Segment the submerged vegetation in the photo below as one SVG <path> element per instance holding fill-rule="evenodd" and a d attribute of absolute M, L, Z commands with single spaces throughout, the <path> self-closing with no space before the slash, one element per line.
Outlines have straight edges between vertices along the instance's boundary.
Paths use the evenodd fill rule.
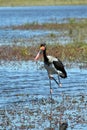
<path fill-rule="evenodd" d="M 29 42 L 29 41 L 29 39 L 26 41 L 30 43 L 29 44 L 27 47 L 25 43 L 24 46 L 14 44 L 13 46 L 7 45 L 9 46 L 0 46 L 0 59 L 9 60 L 33 60 L 39 48 L 39 44 L 43 42 L 45 38 L 45 42 L 47 43 L 47 53 L 55 56 L 60 58 L 61 60 L 66 61 L 75 61 L 82 62 L 87 61 L 87 19 L 69 19 L 68 18 L 67 23 L 60 23 L 62 24 L 56 23 L 50 23 L 40 24 L 35 22 L 30 24 L 27 23 L 27 24 L 16 26 L 4 27 L 4 29 L 6 28 L 16 30 L 16 29 L 19 30 L 51 30 L 51 33 L 48 34 L 44 36 L 41 37 L 43 37 L 43 41 L 40 36 L 37 36 L 37 40 L 35 46 L 33 43 L 33 40 Z M 62 38 L 64 42 L 64 39 L 65 37 L 70 39 L 68 43 L 66 44 L 62 44 L 56 39 Z M 20 40 L 22 45 L 22 43 L 22 42 L 27 39 L 21 40 Z M 57 34 L 53 32 L 55 30 L 57 32 L 59 33 Z M 52 42 L 50 45 L 50 41 Z M 40 42 L 37 43 L 37 41 L 38 41 Z M 33 37 L 32 39 L 34 39 Z M 54 50 L 56 51 L 53 51 Z"/>
<path fill-rule="evenodd" d="M 10 27 L 10 28 L 14 29 L 14 30 L 18 29 L 23 30 L 27 29 L 25 30 L 31 29 L 35 30 L 36 29 L 43 29 L 47 30 L 45 29 L 54 30 L 62 29 L 63 31 L 63 29 L 67 30 L 68 29 L 72 29 L 73 30 L 78 28 L 78 29 L 82 28 L 80 29 L 85 28 L 87 27 L 87 19 L 81 18 L 76 18 L 78 19 L 74 18 L 67 18 L 69 19 L 65 19 L 64 18 L 63 23 L 58 23 L 58 21 L 59 20 L 55 19 L 55 22 L 51 23 L 44 23 L 40 24 L 38 21 L 30 23 L 26 23 L 22 25 L 14 26 Z M 5 27 L 5 28 L 9 28 L 9 27 Z"/>
<path fill-rule="evenodd" d="M 1 116 L 0 121 L 0 129 L 11 129 L 28 130 L 34 130 L 38 129 L 38 130 L 42 129 L 47 130 L 52 130 L 59 129 L 59 122 L 64 121 L 66 121 L 65 120 L 69 122 L 69 129 L 75 130 L 75 128 L 78 130 L 79 129 L 84 125 L 85 129 L 87 125 L 86 114 L 86 106 L 87 108 L 86 101 L 87 95 L 83 95 L 73 96 L 65 94 L 62 94 L 62 96 L 59 94 L 55 96 L 54 94 L 54 99 L 52 100 L 52 104 L 49 103 L 51 102 L 49 96 L 46 99 L 45 97 L 39 98 L 39 96 L 34 96 L 23 94 L 25 95 L 14 95 L 19 98 L 19 97 L 23 98 L 23 101 L 19 101 L 17 104 L 16 102 L 7 106 L 6 105 L 6 109 L 0 109 Z M 77 128 L 78 125 L 78 129 Z"/>
<path fill-rule="evenodd" d="M 38 6 L 43 5 L 83 5 L 87 4 L 87 0 L 43 0 L 45 1 L 41 0 L 43 1 L 39 0 L 14 0 L 16 1 L 10 0 L 11 1 L 7 0 L 0 0 L 0 6 L 33 6 L 40 5 Z"/>
<path fill-rule="evenodd" d="M 87 44 L 87 19 L 77 19 L 71 18 L 69 19 L 65 19 L 66 22 L 62 23 L 58 23 L 58 21 L 55 22 L 57 23 L 45 23 L 41 24 L 37 22 L 30 23 L 26 23 L 22 25 L 17 26 L 13 26 L 9 27 L 10 26 L 4 27 L 4 29 L 8 29 L 10 28 L 14 30 L 34 30 L 32 31 L 37 30 L 42 30 L 46 31 L 48 30 L 52 32 L 53 33 L 51 33 L 47 36 L 51 38 L 49 39 L 55 38 L 56 40 L 56 37 L 62 37 L 64 42 L 64 38 L 65 36 L 68 40 L 68 38 L 70 39 L 70 43 L 74 42 L 73 43 L 79 42 L 82 43 L 86 42 Z M 53 32 L 56 31 L 57 33 L 57 34 Z M 58 34 L 59 32 L 59 36 Z"/>

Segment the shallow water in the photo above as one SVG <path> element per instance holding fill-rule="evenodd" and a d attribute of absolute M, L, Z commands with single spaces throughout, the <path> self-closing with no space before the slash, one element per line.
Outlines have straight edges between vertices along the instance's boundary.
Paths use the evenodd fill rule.
<path fill-rule="evenodd" d="M 43 67 L 43 65 L 40 61 L 38 65 L 34 62 L 29 61 L 27 62 L 23 61 L 19 61 L 15 62 L 15 61 L 8 62 L 4 61 L 0 61 L 0 129 L 7 130 L 11 129 L 18 130 L 48 130 L 51 128 L 58 130 L 59 121 L 68 121 L 68 130 L 87 130 L 87 70 L 85 67 L 84 69 L 79 66 L 79 64 L 74 64 L 76 65 L 69 67 L 71 68 L 66 68 L 68 75 L 68 79 L 61 79 L 62 87 L 58 87 L 56 83 L 52 80 L 52 86 L 53 90 L 52 99 L 51 98 L 49 87 L 49 82 L 46 70 Z M 69 17 L 87 18 L 87 6 L 61 6 L 63 7 L 39 7 L 41 8 L 34 7 L 22 8 L 24 7 L 18 8 L 20 7 L 13 8 L 7 7 L 9 8 L 0 8 L 0 26 L 15 25 L 23 24 L 23 23 L 36 21 L 41 22 L 54 22 L 55 20 L 59 22 L 63 19 Z M 55 32 L 39 30 L 34 31 L 30 30 L 13 30 L 9 29 L 7 30 L 0 29 L 0 45 L 10 45 L 15 44 L 19 45 L 26 44 L 28 47 L 28 41 L 30 44 L 29 38 L 35 38 L 35 42 L 38 43 L 37 37 L 40 36 L 42 42 L 42 36 L 44 40 L 44 35 L 48 35 L 50 33 L 58 33 L 60 32 Z M 48 12 L 42 11 L 47 8 Z M 36 16 L 39 11 L 40 15 Z M 43 13 L 41 15 L 40 9 Z M 64 43 L 64 36 L 63 41 Z M 53 40 L 51 39 L 50 41 L 49 42 Z"/>
<path fill-rule="evenodd" d="M 21 41 L 22 43 L 22 45 L 28 45 L 28 43 L 29 41 L 29 44 L 34 43 L 40 42 L 42 41 L 46 42 L 43 40 L 46 39 L 48 43 L 50 40 L 50 39 L 42 38 L 41 36 L 52 34 L 54 34 L 54 35 L 59 33 L 60 34 L 62 33 L 62 36 L 58 35 L 56 36 L 57 38 L 55 39 L 56 43 L 64 43 L 71 42 L 72 40 L 71 38 L 66 35 L 67 37 L 64 36 L 66 32 L 62 31 L 63 32 L 54 31 L 44 30 L 17 30 L 5 29 L 1 29 L 3 27 L 15 25 L 19 25 L 27 23 L 41 23 L 39 24 L 46 23 L 58 23 L 67 22 L 67 19 L 72 18 L 87 18 L 87 6 L 83 5 L 81 6 L 43 6 L 21 7 L 0 7 L 0 41 L 0 45 L 12 45 L 14 44 L 21 45 Z M 38 36 L 40 40 L 38 42 Z M 52 43 L 52 39 L 51 38 L 51 43 Z M 30 42 L 29 40 L 30 38 Z"/>
<path fill-rule="evenodd" d="M 69 18 L 87 18 L 87 6 L 85 5 L 79 6 L 79 5 L 77 6 L 41 6 L 37 7 L 39 6 L 22 7 L 0 7 L 0 26 L 5 26 L 18 25 L 26 23 L 38 22 L 39 23 L 45 23 L 49 22 L 47 23 L 53 22 L 51 23 L 56 22 L 64 22 L 64 19 Z"/>
<path fill-rule="evenodd" d="M 58 38 L 57 35 L 60 34 L 62 33 L 55 30 L 54 31 L 52 30 L 53 31 L 49 30 L 37 30 L 39 29 L 35 30 L 30 30 L 32 29 L 26 30 L 13 30 L 9 29 L 7 30 L 3 29 L 1 30 L 0 31 L 0 46 L 3 45 L 16 45 L 25 46 L 29 46 L 33 44 L 31 43 L 35 44 L 40 43 L 40 41 L 42 38 L 43 40 L 45 36 L 45 39 L 47 35 L 48 36 L 48 40 L 47 38 L 48 42 L 50 40 L 52 42 L 49 37 L 50 34 L 53 34 L 57 37 L 56 42 L 60 41 L 59 40 L 59 36 Z M 63 40 L 61 40 L 62 42 L 66 39 L 63 38 Z M 39 40 L 38 38 L 39 36 Z"/>
<path fill-rule="evenodd" d="M 53 80 L 52 82 L 52 86 L 53 90 L 52 99 L 51 101 L 51 97 L 49 87 L 49 82 L 46 70 L 43 67 L 43 65 L 40 61 L 39 65 L 34 62 L 29 61 L 27 62 L 23 61 L 15 62 L 7 62 L 1 61 L 0 66 L 0 129 L 18 129 L 41 130 L 46 130 L 49 128 L 54 128 L 54 130 L 57 130 L 59 121 L 65 121 L 65 119 L 68 123 L 68 130 L 86 130 L 87 128 L 87 70 L 85 69 L 80 69 L 78 64 L 70 68 L 66 68 L 68 74 L 68 78 L 66 79 L 61 79 L 62 84 L 61 88 L 57 86 L 57 85 Z"/>

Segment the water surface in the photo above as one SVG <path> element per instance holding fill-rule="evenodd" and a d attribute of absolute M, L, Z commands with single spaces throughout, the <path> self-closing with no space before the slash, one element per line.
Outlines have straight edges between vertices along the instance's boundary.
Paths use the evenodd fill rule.
<path fill-rule="evenodd" d="M 17 129 L 17 128 L 21 129 L 23 126 L 25 129 L 29 129 L 38 130 L 36 129 L 42 130 L 48 128 L 53 128 L 58 129 L 58 121 L 61 120 L 67 120 L 68 124 L 69 125 L 68 130 L 77 130 L 75 129 L 79 130 L 81 129 L 86 130 L 87 126 L 87 79 L 86 81 L 87 74 L 87 70 L 85 69 L 80 69 L 78 64 L 74 67 L 69 68 L 65 68 L 68 74 L 68 78 L 66 79 L 61 79 L 62 85 L 61 89 L 53 80 L 52 83 L 53 92 L 52 97 L 52 103 L 50 97 L 51 97 L 49 87 L 49 82 L 46 70 L 42 67 L 44 65 L 40 62 L 38 66 L 35 62 L 28 61 L 30 62 L 21 61 L 17 62 L 6 62 L 2 61 L 0 67 L 0 117 L 1 115 L 0 121 L 1 125 L 0 126 L 1 129 L 6 127 L 7 129 L 12 128 Z M 50 119 L 50 113 L 52 113 L 52 118 L 50 122 Z"/>
<path fill-rule="evenodd" d="M 37 7 L 39 6 L 23 7 L 1 7 L 0 10 L 0 26 L 14 25 L 18 25 L 26 23 L 35 22 L 41 23 L 52 22 L 52 23 L 55 22 L 61 22 L 63 19 L 68 18 L 87 18 L 87 6 L 83 5 L 84 6 L 41 6 Z"/>
<path fill-rule="evenodd" d="M 72 18 L 87 18 L 87 6 L 83 5 L 84 6 L 41 6 L 21 7 L 0 7 L 0 27 L 4 27 L 9 26 L 11 27 L 13 25 L 20 25 L 28 23 L 41 23 L 39 24 L 46 23 L 58 23 L 67 22 L 67 19 Z M 54 30 L 51 31 L 47 30 L 15 30 L 7 29 L 3 28 L 5 29 L 0 29 L 0 45 L 10 45 L 17 44 L 17 45 L 21 44 L 20 41 L 23 43 L 28 45 L 27 43 L 31 41 L 31 43 L 41 42 L 41 40 L 44 41 L 44 40 L 45 39 L 40 36 L 44 36 L 52 34 L 56 34 L 61 33 L 61 32 L 56 31 Z M 60 37 L 58 34 L 56 41 L 58 43 L 66 43 L 72 41 L 69 37 Z M 38 36 L 40 40 L 40 41 L 37 40 Z M 63 32 L 62 31 L 62 34 L 65 33 L 67 32 Z M 49 40 L 51 39 L 47 39 L 47 43 Z M 30 41 L 29 40 L 30 38 Z M 52 40 L 51 41 L 52 43 Z"/>
<path fill-rule="evenodd" d="M 69 68 L 65 67 L 68 74 L 68 79 L 61 79 L 62 87 L 58 87 L 56 83 L 52 80 L 52 86 L 53 90 L 52 101 L 49 88 L 49 82 L 47 73 L 43 66 L 42 62 L 37 63 L 30 61 L 24 62 L 26 61 L 0 61 L 0 129 L 7 129 L 7 130 L 11 129 L 38 130 L 46 130 L 50 128 L 55 128 L 53 129 L 58 130 L 58 125 L 59 121 L 67 121 L 69 126 L 68 125 L 68 130 L 87 130 L 87 68 L 81 68 L 78 63 Z M 23 24 L 29 22 L 37 22 L 41 23 L 50 22 L 66 22 L 65 18 L 87 18 L 87 6 L 48 6 L 42 7 L 14 7 L 16 8 L 8 7 L 0 7 L 0 26 L 7 26 L 18 25 Z M 18 30 L 4 29 L 0 29 L 0 45 L 11 45 L 15 44 L 20 45 L 28 45 L 30 42 L 33 43 L 31 39 L 35 38 L 35 42 L 38 43 L 39 39 L 37 38 L 38 36 L 42 42 L 42 37 L 51 33 L 58 34 L 60 32 L 52 32 L 48 30 L 44 31 L 45 30 L 38 30 L 34 31 L 30 30 Z M 64 37 L 61 39 L 64 40 Z M 56 39 L 56 41 L 58 40 L 60 39 Z"/>

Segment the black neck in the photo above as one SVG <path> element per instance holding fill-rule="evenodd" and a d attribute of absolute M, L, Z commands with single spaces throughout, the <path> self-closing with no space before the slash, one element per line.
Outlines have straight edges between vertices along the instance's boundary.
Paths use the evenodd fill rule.
<path fill-rule="evenodd" d="M 46 48 L 43 52 L 44 62 L 48 62 L 48 59 L 46 53 Z"/>

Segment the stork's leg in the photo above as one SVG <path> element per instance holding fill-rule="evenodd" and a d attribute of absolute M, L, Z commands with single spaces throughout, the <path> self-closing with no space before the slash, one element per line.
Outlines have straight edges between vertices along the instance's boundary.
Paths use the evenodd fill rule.
<path fill-rule="evenodd" d="M 51 83 L 51 78 L 49 74 L 49 78 L 50 90 L 50 94 L 52 94 L 52 90 Z"/>
<path fill-rule="evenodd" d="M 58 76 L 59 86 L 62 87 L 62 83 L 61 85 L 59 74 Z"/>
<path fill-rule="evenodd" d="M 59 84 L 55 78 L 51 75 L 49 75 L 49 78 L 54 80 L 57 84 L 58 86 Z"/>
<path fill-rule="evenodd" d="M 52 128 L 52 122 L 51 124 L 53 114 L 52 111 L 52 90 L 51 83 L 51 79 L 52 79 L 50 75 L 48 75 L 49 77 L 50 90 L 50 97 L 51 95 L 50 100 L 50 106 L 51 104 L 50 113 L 50 128 Z"/>
<path fill-rule="evenodd" d="M 60 81 L 59 74 L 58 77 L 58 81 L 51 75 L 49 75 L 50 83 L 51 85 L 51 79 L 53 79 L 57 84 L 57 85 L 61 87 L 62 85 Z"/>

